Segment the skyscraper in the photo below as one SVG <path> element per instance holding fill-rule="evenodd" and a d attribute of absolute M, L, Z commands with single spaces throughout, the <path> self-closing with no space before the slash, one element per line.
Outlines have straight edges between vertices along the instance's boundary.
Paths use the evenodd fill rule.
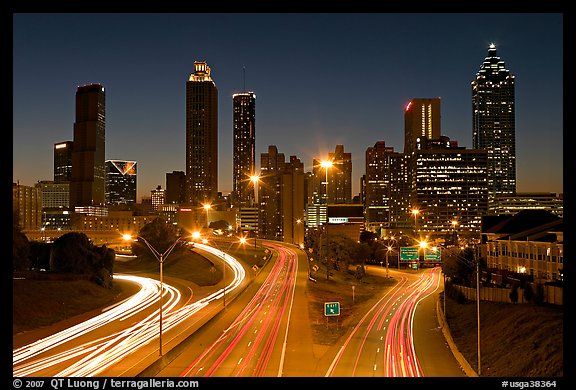
<path fill-rule="evenodd" d="M 72 161 L 73 141 L 65 141 L 58 143 L 54 144 L 54 182 L 59 183 L 70 182 L 71 178 L 72 170 Z"/>
<path fill-rule="evenodd" d="M 254 186 L 250 179 L 251 175 L 255 175 L 255 101 L 256 95 L 252 92 L 237 93 L 233 95 L 233 192 L 234 196 L 233 202 L 243 206 L 247 206 L 251 204 L 255 194 Z"/>
<path fill-rule="evenodd" d="M 107 160 L 106 163 L 107 178 L 106 183 L 106 201 L 108 205 L 135 205 L 137 193 L 137 161 L 113 160 Z"/>
<path fill-rule="evenodd" d="M 405 124 L 405 134 L 404 153 L 409 155 L 418 148 L 417 144 L 419 138 L 437 139 L 441 136 L 441 131 L 440 98 L 416 98 L 409 101 L 404 110 Z"/>
<path fill-rule="evenodd" d="M 344 145 L 336 145 L 334 153 L 329 153 L 328 161 L 332 161 L 332 167 L 328 169 L 328 204 L 348 204 L 352 203 L 352 160 L 351 153 L 347 152 L 344 152 Z"/>
<path fill-rule="evenodd" d="M 513 195 L 516 191 L 516 161 L 515 138 L 515 77 L 505 67 L 505 63 L 497 55 L 495 44 L 490 44 L 488 54 L 471 84 L 472 90 L 473 133 L 472 138 L 474 149 L 486 149 L 488 153 L 488 208 L 490 212 L 497 196 L 504 195 Z"/>
<path fill-rule="evenodd" d="M 218 194 L 218 91 L 210 74 L 210 68 L 206 62 L 194 61 L 194 70 L 186 84 L 186 202 L 195 205 L 206 203 L 210 203 L 216 199 Z"/>
<path fill-rule="evenodd" d="M 105 206 L 105 179 L 106 175 L 105 156 L 105 91 L 103 86 L 99 84 L 90 84 L 78 87 L 76 94 L 76 110 L 74 128 L 74 136 L 72 158 L 72 170 L 70 188 L 70 207 Z"/>

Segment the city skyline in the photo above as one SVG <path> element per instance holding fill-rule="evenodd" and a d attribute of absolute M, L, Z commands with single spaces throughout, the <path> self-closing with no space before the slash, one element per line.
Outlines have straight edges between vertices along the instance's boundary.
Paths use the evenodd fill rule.
<path fill-rule="evenodd" d="M 413 98 L 441 98 L 441 133 L 467 148 L 472 148 L 472 120 L 471 83 L 488 52 L 489 44 L 494 43 L 507 68 L 516 78 L 517 192 L 563 192 L 562 67 L 562 14 L 164 14 L 14 14 L 13 65 L 13 181 L 26 185 L 53 178 L 53 144 L 73 139 L 74 97 L 77 86 L 98 82 L 106 88 L 106 160 L 130 160 L 138 162 L 138 201 L 159 185 L 165 187 L 166 173 L 185 170 L 185 84 L 194 67 L 194 61 L 206 61 L 218 90 L 218 190 L 227 195 L 232 189 L 232 94 L 249 90 L 259 96 L 256 108 L 256 161 L 258 170 L 260 157 L 273 144 L 285 155 L 294 155 L 304 163 L 305 171 L 312 171 L 312 159 L 327 157 L 339 143 L 352 155 L 352 194 L 358 194 L 361 175 L 365 172 L 365 150 L 381 140 L 401 153 L 404 147 L 404 105 Z M 88 18 L 101 20 L 107 27 L 105 32 L 81 28 Z M 214 33 L 207 26 L 218 22 L 224 27 Z"/>

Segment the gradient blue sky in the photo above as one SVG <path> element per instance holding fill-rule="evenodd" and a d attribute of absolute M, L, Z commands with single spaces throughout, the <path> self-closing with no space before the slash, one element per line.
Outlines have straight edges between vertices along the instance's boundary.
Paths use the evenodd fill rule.
<path fill-rule="evenodd" d="M 53 178 L 53 144 L 73 138 L 76 87 L 90 83 L 102 83 L 106 89 L 106 158 L 138 161 L 138 200 L 160 184 L 164 188 L 166 172 L 185 171 L 185 86 L 196 59 L 207 61 L 219 92 L 219 192 L 228 193 L 232 188 L 232 94 L 244 90 L 243 72 L 245 68 L 245 87 L 256 94 L 256 156 L 259 169 L 261 156 L 273 143 L 285 156 L 296 155 L 310 171 L 313 158 L 323 158 L 340 143 L 353 157 L 353 196 L 359 192 L 360 177 L 365 171 L 365 150 L 381 139 L 398 151 L 403 151 L 404 124 L 403 107 L 412 98 L 441 97 L 442 134 L 458 141 L 459 145 L 472 148 L 471 83 L 485 58 L 490 43 L 496 43 L 498 54 L 516 79 L 516 123 L 517 191 L 522 192 L 563 192 L 563 15 L 559 13 L 437 13 L 433 14 L 371 13 L 216 14 L 120 13 L 43 14 L 17 13 L 13 14 L 13 180 L 28 185 Z"/>

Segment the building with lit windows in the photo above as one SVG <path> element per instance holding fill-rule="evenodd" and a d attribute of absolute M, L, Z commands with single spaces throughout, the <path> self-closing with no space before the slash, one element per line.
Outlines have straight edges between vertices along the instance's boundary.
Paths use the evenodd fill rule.
<path fill-rule="evenodd" d="M 151 190 L 151 197 L 152 209 L 157 212 L 159 205 L 165 204 L 165 191 L 159 184 L 156 189 Z"/>
<path fill-rule="evenodd" d="M 456 142 L 444 136 L 437 140 L 427 140 L 419 141 L 422 147 L 414 155 L 411 162 L 413 175 L 412 192 L 413 207 L 419 209 L 417 229 L 420 233 L 440 237 L 453 233 L 453 227 L 452 221 L 458 221 L 458 235 L 478 236 L 481 230 L 482 217 L 487 213 L 488 202 L 487 191 L 487 154 L 485 150 L 469 149 L 458 147 Z"/>
<path fill-rule="evenodd" d="M 250 178 L 256 174 L 255 163 L 256 156 L 255 147 L 255 102 L 256 96 L 252 91 L 233 94 L 233 195 L 232 200 L 233 204 L 249 207 L 254 206 L 255 194 L 254 184 Z"/>
<path fill-rule="evenodd" d="M 192 205 L 211 203 L 217 198 L 218 188 L 218 91 L 214 81 L 211 76 L 211 71 L 206 62 L 194 61 L 194 72 L 190 75 L 186 85 L 186 103 L 185 107 L 186 135 L 185 141 L 186 153 L 186 202 Z"/>
<path fill-rule="evenodd" d="M 437 139 L 441 136 L 441 125 L 440 98 L 415 98 L 410 100 L 404 109 L 405 132 L 404 153 L 410 155 L 417 150 L 416 142 L 418 138 Z"/>
<path fill-rule="evenodd" d="M 334 152 L 329 153 L 328 160 L 332 162 L 332 166 L 328 170 L 328 183 L 327 194 L 328 204 L 352 204 L 352 157 L 350 152 L 344 152 L 344 145 L 336 145 Z"/>
<path fill-rule="evenodd" d="M 304 241 L 304 212 L 305 208 L 304 179 L 304 164 L 295 156 L 290 156 L 290 160 L 286 162 L 283 153 L 278 153 L 277 146 L 270 145 L 267 153 L 261 153 L 261 175 L 258 183 L 259 223 L 258 237 L 262 238 L 300 244 Z"/>
<path fill-rule="evenodd" d="M 521 211 L 514 215 L 496 216 L 486 216 L 483 221 L 482 234 L 482 256 L 486 258 L 487 268 L 495 271 L 492 279 L 496 279 L 495 275 L 505 275 L 509 273 L 528 276 L 531 281 L 538 283 L 562 282 L 564 273 L 563 254 L 563 219 L 547 211 L 531 209 Z"/>
<path fill-rule="evenodd" d="M 73 141 L 65 141 L 54 144 L 54 173 L 53 171 L 54 178 L 54 182 L 58 183 L 69 182 L 71 181 L 72 171 L 72 163 Z"/>
<path fill-rule="evenodd" d="M 516 152 L 515 129 L 515 76 L 506 69 L 504 61 L 498 56 L 495 45 L 491 44 L 485 59 L 471 84 L 472 96 L 473 129 L 472 140 L 474 149 L 484 149 L 488 151 L 488 182 L 489 212 L 493 213 L 495 198 L 499 196 L 515 195 L 516 191 Z"/>
<path fill-rule="evenodd" d="M 390 196 L 392 183 L 391 182 L 391 160 L 390 156 L 395 153 L 393 147 L 387 147 L 384 141 L 377 141 L 374 146 L 366 149 L 365 158 L 365 171 L 363 195 L 365 208 L 364 212 L 365 216 L 366 226 L 368 230 L 373 230 L 372 227 L 388 227 L 390 220 Z"/>
<path fill-rule="evenodd" d="M 531 193 L 517 193 L 514 195 L 496 197 L 493 208 L 493 214 L 498 215 L 513 215 L 523 210 L 545 210 L 550 212 L 553 214 L 563 218 L 563 193 L 529 192 Z"/>
<path fill-rule="evenodd" d="M 98 83 L 78 87 L 76 94 L 76 110 L 74 126 L 74 136 L 72 156 L 72 168 L 70 184 L 70 206 L 72 210 L 78 212 L 87 208 L 105 206 L 105 184 L 106 176 L 105 153 L 105 91 L 103 86 Z M 78 211 L 74 210 L 77 207 L 82 207 Z"/>
<path fill-rule="evenodd" d="M 135 205 L 137 192 L 137 161 L 115 160 L 106 160 L 106 199 L 107 205 Z"/>

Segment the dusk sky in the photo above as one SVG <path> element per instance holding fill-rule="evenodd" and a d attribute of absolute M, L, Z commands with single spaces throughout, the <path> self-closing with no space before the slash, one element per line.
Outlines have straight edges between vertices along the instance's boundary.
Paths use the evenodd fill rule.
<path fill-rule="evenodd" d="M 53 144 L 73 139 L 76 87 L 100 82 L 106 89 L 106 159 L 135 160 L 138 168 L 138 201 L 159 185 L 165 188 L 166 172 L 185 171 L 185 87 L 195 61 L 207 61 L 219 93 L 219 191 L 228 194 L 232 189 L 232 94 L 245 90 L 256 93 L 256 163 L 259 170 L 261 153 L 266 153 L 269 145 L 276 145 L 280 153 L 299 157 L 309 172 L 314 158 L 325 158 L 340 143 L 353 157 L 353 196 L 360 192 L 360 178 L 365 172 L 365 150 L 381 140 L 401 153 L 404 146 L 404 107 L 411 98 L 441 97 L 441 133 L 472 149 L 472 119 L 471 84 L 493 42 L 501 59 L 516 78 L 516 147 L 518 192 L 563 192 L 563 16 L 559 13 L 437 13 L 428 14 L 376 13 L 213 14 L 121 13 L 43 14 L 15 13 L 13 21 L 13 181 L 32 186 L 39 180 L 53 180 Z"/>

